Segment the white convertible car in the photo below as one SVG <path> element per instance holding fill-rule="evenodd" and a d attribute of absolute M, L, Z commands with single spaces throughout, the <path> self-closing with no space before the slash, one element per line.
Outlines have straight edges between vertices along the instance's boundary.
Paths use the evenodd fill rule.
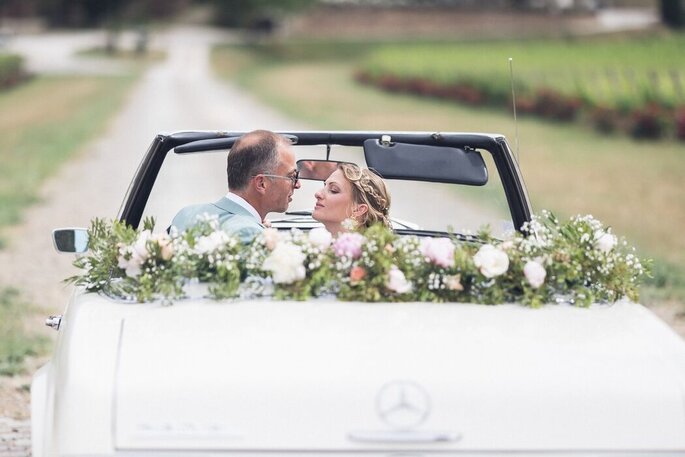
<path fill-rule="evenodd" d="M 517 304 L 486 306 L 476 303 L 367 303 L 338 301 L 330 296 L 307 301 L 283 301 L 267 298 L 217 301 L 202 297 L 175 300 L 171 307 L 161 301 L 137 303 L 78 287 L 63 314 L 48 321 L 59 333 L 52 361 L 38 371 L 31 386 L 33 456 L 266 456 L 270 455 L 487 456 L 622 456 L 685 455 L 685 343 L 645 307 L 628 301 L 576 307 L 564 302 L 535 309 Z M 448 226 L 466 229 L 457 237 L 466 240 L 477 238 L 466 233 L 487 222 L 496 237 L 531 220 L 530 203 L 516 162 L 503 136 L 482 134 L 369 132 L 290 132 L 299 158 L 353 161 L 375 167 L 390 182 L 396 233 L 402 236 L 443 237 Z M 157 136 L 134 177 L 118 219 L 138 228 L 145 215 L 155 215 L 164 226 L 184 204 L 213 200 L 225 192 L 223 165 L 226 151 L 241 132 L 187 132 Z M 272 217 L 275 228 L 311 227 L 312 191 L 322 184 L 304 182 L 293 212 Z M 88 239 L 82 230 L 56 230 L 54 239 L 60 251 L 82 252 Z"/>

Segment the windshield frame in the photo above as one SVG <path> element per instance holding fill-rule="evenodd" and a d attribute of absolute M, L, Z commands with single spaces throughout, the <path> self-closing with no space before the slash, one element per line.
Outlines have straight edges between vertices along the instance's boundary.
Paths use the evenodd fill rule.
<path fill-rule="evenodd" d="M 487 151 L 491 156 L 497 169 L 508 204 L 514 228 L 519 232 L 523 224 L 531 220 L 532 208 L 518 164 L 514 158 L 504 136 L 496 134 L 474 133 L 438 132 L 324 131 L 282 131 L 277 133 L 285 135 L 293 142 L 293 146 L 331 145 L 363 147 L 363 142 L 368 139 L 384 139 L 389 137 L 395 142 L 464 148 L 469 148 Z M 158 134 L 146 152 L 134 176 L 125 197 L 117 219 L 135 228 L 139 227 L 143 213 L 156 179 L 164 161 L 170 151 L 180 154 L 192 154 L 220 150 L 229 150 L 237 138 L 248 132 L 210 131 L 186 131 L 169 134 Z"/>

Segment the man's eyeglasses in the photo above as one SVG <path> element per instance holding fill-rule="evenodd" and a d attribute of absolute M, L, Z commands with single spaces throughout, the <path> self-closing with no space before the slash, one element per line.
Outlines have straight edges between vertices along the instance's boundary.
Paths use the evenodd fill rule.
<path fill-rule="evenodd" d="M 292 188 L 296 186 L 299 180 L 299 170 L 296 170 L 293 175 L 289 176 L 285 176 L 269 174 L 260 174 L 252 177 L 261 176 L 273 178 L 289 179 L 291 182 Z"/>

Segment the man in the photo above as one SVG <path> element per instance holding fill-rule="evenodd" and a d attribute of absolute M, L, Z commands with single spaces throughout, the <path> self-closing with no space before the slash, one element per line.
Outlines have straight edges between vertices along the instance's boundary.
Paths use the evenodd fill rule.
<path fill-rule="evenodd" d="M 244 242 L 249 242 L 264 229 L 263 222 L 268 212 L 285 212 L 292 198 L 294 190 L 300 188 L 294 153 L 289 140 L 284 136 L 265 130 L 257 130 L 241 136 L 234 144 L 227 157 L 227 178 L 229 191 L 226 196 L 211 204 L 202 204 L 185 207 L 174 217 L 171 225 L 181 232 L 197 222 L 197 217 L 203 214 L 217 215 L 222 229 L 237 236 Z"/>

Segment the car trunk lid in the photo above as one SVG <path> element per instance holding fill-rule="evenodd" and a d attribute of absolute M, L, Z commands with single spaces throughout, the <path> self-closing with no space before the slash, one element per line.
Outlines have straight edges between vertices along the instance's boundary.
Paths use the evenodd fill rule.
<path fill-rule="evenodd" d="M 456 304 L 364 304 L 327 301 L 297 302 L 256 301 L 227 303 L 204 301 L 189 301 L 145 311 L 124 321 L 118 363 L 114 404 L 115 442 L 118 449 L 260 450 L 269 451 L 369 451 L 528 450 L 685 449 L 685 404 L 683 400 L 685 345 L 648 311 L 638 305 L 626 303 L 582 309 L 565 306 L 548 306 L 535 310 L 516 305 L 489 306 Z"/>

